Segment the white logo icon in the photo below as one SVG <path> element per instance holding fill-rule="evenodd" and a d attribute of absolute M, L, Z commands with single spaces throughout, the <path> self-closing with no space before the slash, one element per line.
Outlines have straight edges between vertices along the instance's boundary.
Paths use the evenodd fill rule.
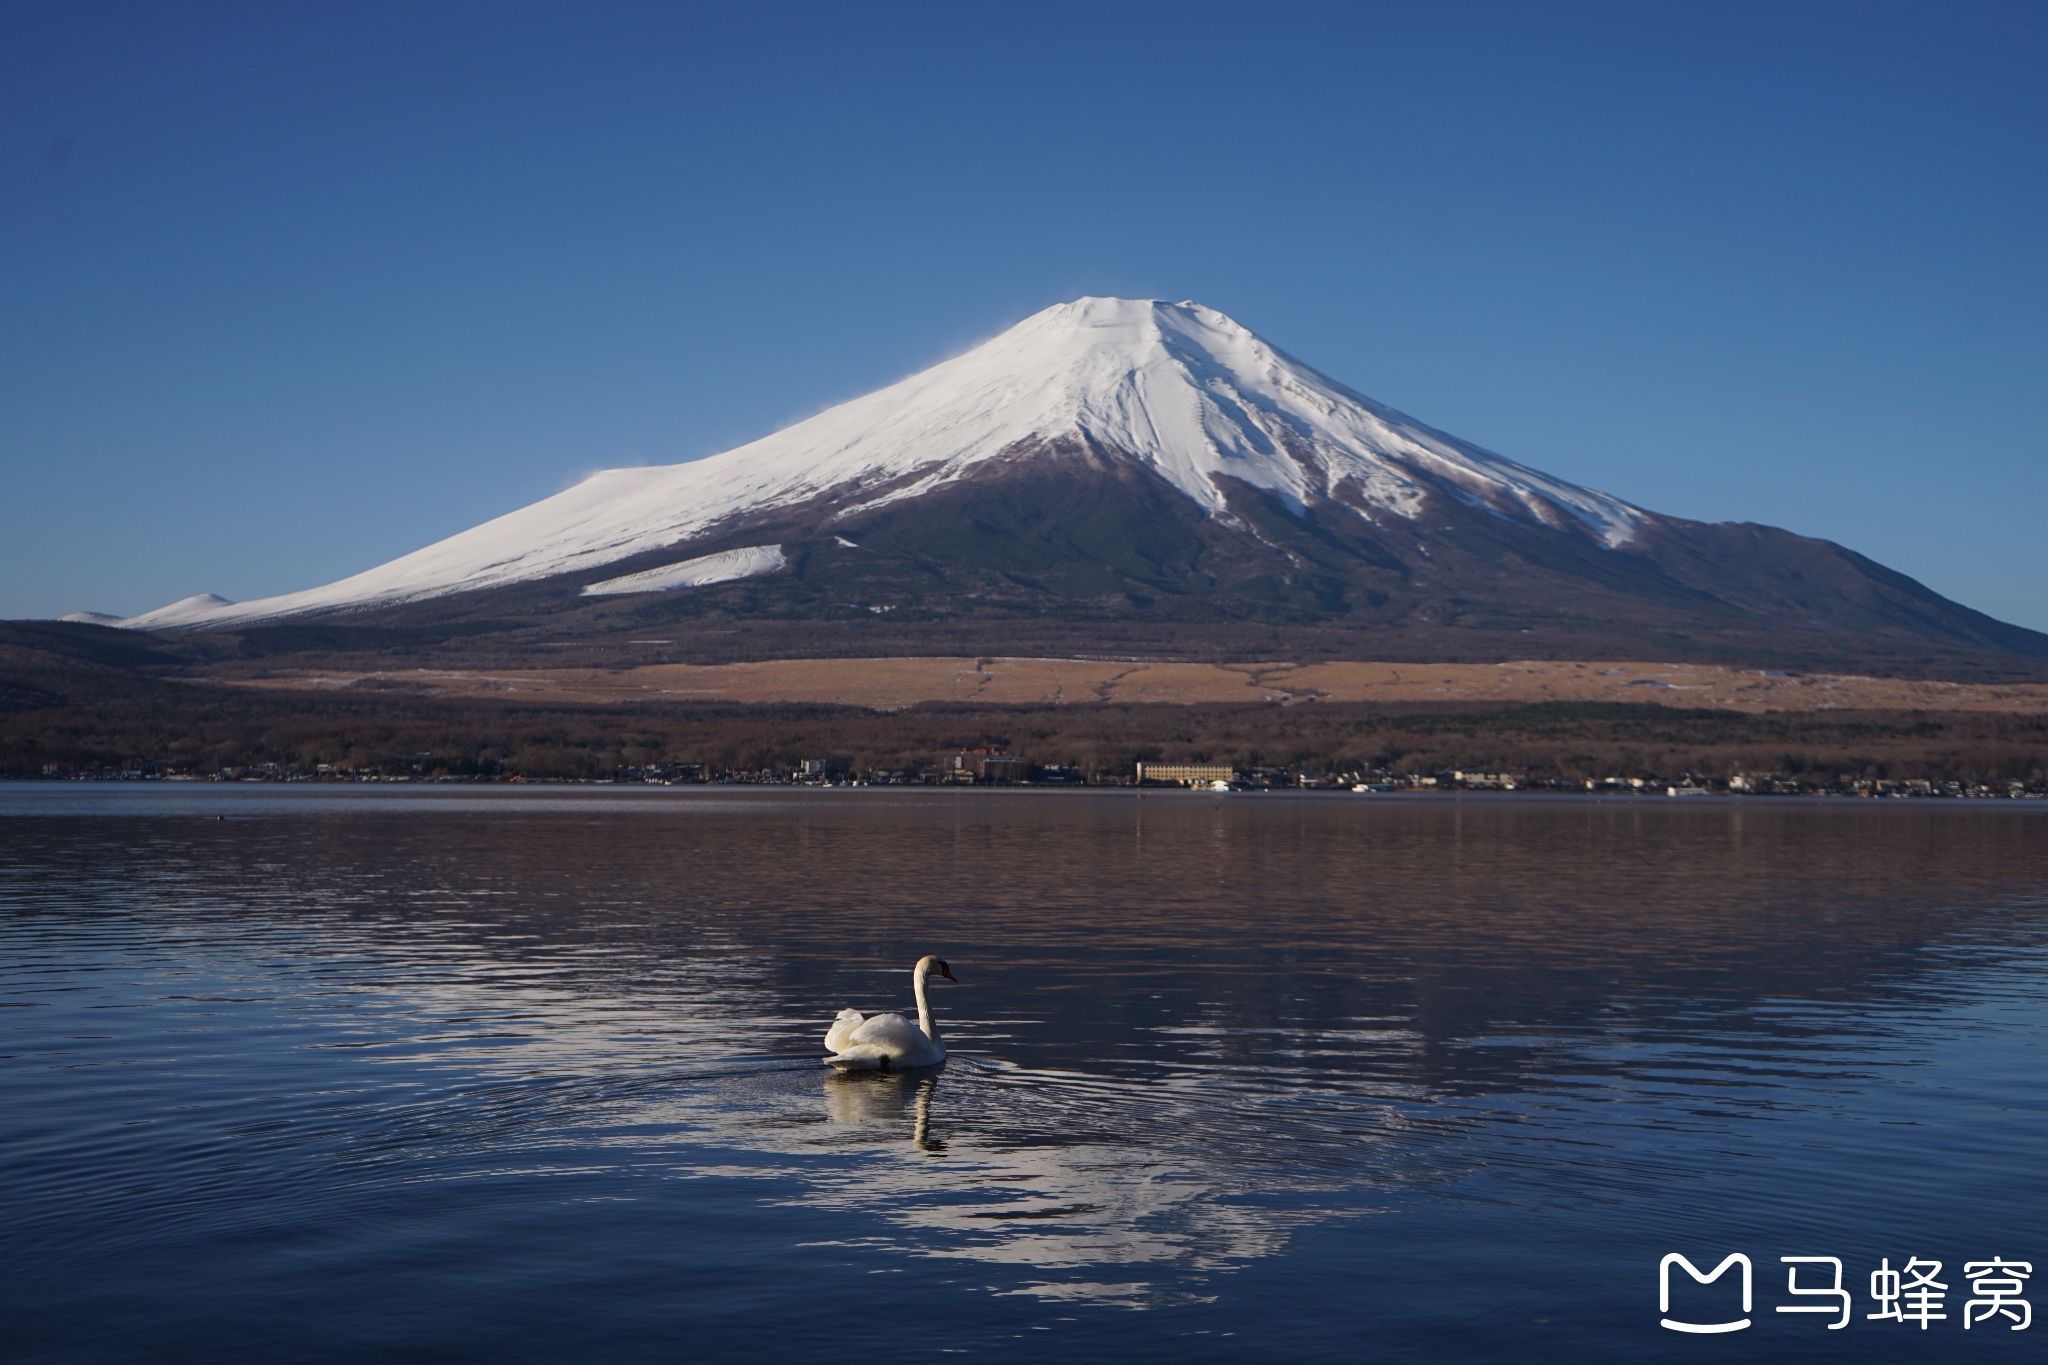
<path fill-rule="evenodd" d="M 1716 1282 L 1731 1266 L 1740 1264 L 1741 1272 L 1741 1309 L 1747 1315 L 1752 1308 L 1752 1263 L 1744 1253 L 1730 1253 L 1709 1273 L 1703 1273 L 1683 1255 L 1671 1252 L 1662 1258 L 1659 1269 L 1660 1312 L 1667 1315 L 1661 1319 L 1661 1325 L 1670 1330 L 1695 1334 L 1720 1334 L 1748 1328 L 1752 1323 L 1747 1316 L 1737 1320 L 1711 1324 L 1681 1322 L 1670 1318 L 1670 1272 L 1674 1264 L 1683 1268 L 1696 1283 L 1705 1284 Z M 1788 1271 L 1788 1275 L 1796 1275 L 1796 1270 Z M 1839 1283 L 1839 1262 L 1836 1276 Z"/>

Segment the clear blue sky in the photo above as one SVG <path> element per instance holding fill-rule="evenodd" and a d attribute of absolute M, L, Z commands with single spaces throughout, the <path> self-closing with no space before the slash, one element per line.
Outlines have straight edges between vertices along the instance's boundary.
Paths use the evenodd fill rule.
<path fill-rule="evenodd" d="M 2006 620 L 2048 625 L 2048 4 L 1714 3 L 515 5 L 15 3 L 0 21 L 0 616 L 141 610 L 206 589 L 239 599 L 309 586 L 361 569 L 562 488 L 593 468 L 709 455 L 943 358 L 1047 304 L 1086 293 L 1202 300 L 1355 388 L 1519 460 L 1676 516 L 1764 521 L 1841 541 Z"/>

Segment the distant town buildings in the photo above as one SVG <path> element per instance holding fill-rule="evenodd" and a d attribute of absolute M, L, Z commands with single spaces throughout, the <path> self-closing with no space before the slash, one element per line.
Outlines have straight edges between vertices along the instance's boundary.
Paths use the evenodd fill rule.
<path fill-rule="evenodd" d="M 962 751 L 954 755 L 946 770 L 946 782 L 992 785 L 1013 785 L 1029 780 L 1032 766 L 1006 749 L 991 747 L 980 747 Z"/>
<path fill-rule="evenodd" d="M 1193 786 L 1198 785 L 1206 786 L 1217 782 L 1230 783 L 1238 776 L 1235 768 L 1228 764 L 1200 763 L 1162 763 L 1141 761 L 1136 764 L 1136 776 L 1139 784 L 1162 783 Z"/>
<path fill-rule="evenodd" d="M 2048 800 L 2048 779 L 2037 771 L 2029 777 L 1989 780 L 1737 771 L 1724 777 L 1703 773 L 1572 776 L 1535 769 L 1455 769 L 1432 773 L 1357 767 L 1325 768 L 1145 760 L 1116 765 L 1039 764 L 996 743 L 957 750 L 928 766 L 872 767 L 851 756 L 799 759 L 785 765 L 755 768 L 671 760 L 619 766 L 582 777 L 535 778 L 498 759 L 458 760 L 427 752 L 397 755 L 382 764 L 267 759 L 223 766 L 186 766 L 158 757 L 138 756 L 90 768 L 46 761 L 28 772 L 0 772 L 0 777 L 72 780 L 295 782 L 556 782 L 664 785 L 700 784 L 846 786 L 1160 786 L 1229 791 L 1339 791 L 1367 796 L 1403 793 L 1499 792 L 1639 797 L 1694 796 Z"/>

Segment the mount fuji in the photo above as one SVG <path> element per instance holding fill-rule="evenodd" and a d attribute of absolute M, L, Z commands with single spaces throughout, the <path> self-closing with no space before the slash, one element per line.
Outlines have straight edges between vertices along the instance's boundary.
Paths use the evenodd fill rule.
<path fill-rule="evenodd" d="M 325 587 L 240 603 L 199 595 L 133 618 L 69 618 L 151 631 L 245 632 L 287 625 L 500 631 L 525 639 L 782 621 L 797 635 L 898 653 L 906 640 L 980 645 L 1050 632 L 1066 646 L 1313 630 L 1330 647 L 1407 658 L 1421 652 L 1608 655 L 1950 652 L 2048 657 L 2048 637 L 1977 613 L 1838 545 L 1748 523 L 1705 524 L 1664 516 L 1545 474 L 1429 427 L 1321 375 L 1217 311 L 1191 302 L 1085 298 L 1045 309 L 965 354 L 730 451 L 686 464 L 601 471 L 566 491 Z"/>

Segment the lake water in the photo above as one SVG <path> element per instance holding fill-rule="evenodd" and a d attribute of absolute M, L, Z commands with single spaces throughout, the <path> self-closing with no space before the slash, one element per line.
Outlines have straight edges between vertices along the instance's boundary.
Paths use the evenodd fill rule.
<path fill-rule="evenodd" d="M 266 788 L 24 784 L 0 789 L 0 1356 L 20 1360 L 704 1360 L 1531 1361 L 2040 1359 L 2048 1327 L 1963 1321 L 1968 1261 L 2030 1261 L 2048 1283 L 2048 809 L 1995 804 L 1150 793 Z M 822 1030 L 840 1007 L 909 1009 L 909 966 L 924 951 L 945 955 L 962 983 L 933 993 L 952 1060 L 938 1075 L 836 1075 L 820 1064 Z M 1675 1251 L 1706 1270 L 1736 1251 L 1754 1264 L 1752 1326 L 1713 1337 L 1660 1328 L 1659 1260 Z M 1868 1318 L 1878 1263 L 1940 1260 L 1946 1318 L 1926 1325 Z M 1782 1256 L 1840 1257 L 1854 1318 L 1791 1313 Z M 1705 1287 L 1675 1269 L 1668 1317 L 1707 1325 L 1740 1317 L 1738 1267 Z"/>

